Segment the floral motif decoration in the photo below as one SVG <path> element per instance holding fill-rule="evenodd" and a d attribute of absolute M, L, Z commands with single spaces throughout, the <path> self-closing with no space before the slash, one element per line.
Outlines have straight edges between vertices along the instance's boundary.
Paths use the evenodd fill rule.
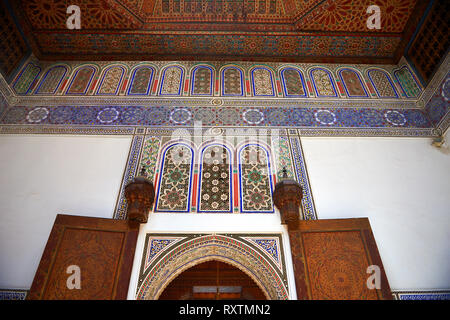
<path fill-rule="evenodd" d="M 212 69 L 211 69 L 207 67 L 198 67 L 193 71 L 192 90 L 192 94 L 195 95 L 211 95 L 212 93 L 212 80 L 213 74 Z"/>
<path fill-rule="evenodd" d="M 110 108 L 106 108 L 100 111 L 97 115 L 97 119 L 100 123 L 105 124 L 113 123 L 115 121 L 119 118 L 119 111 L 116 109 L 112 107 Z"/>
<path fill-rule="evenodd" d="M 176 237 L 161 236 L 157 237 L 149 237 L 146 243 L 146 253 L 142 272 L 145 272 L 155 259 L 156 259 L 162 254 L 164 254 L 164 251 L 172 246 L 176 243 L 183 239 L 183 237 Z"/>
<path fill-rule="evenodd" d="M 322 97 L 335 97 L 337 96 L 336 91 L 332 82 L 332 78 L 330 73 L 322 69 L 314 69 L 310 72 L 310 76 L 314 85 L 316 92 L 317 96 Z"/>
<path fill-rule="evenodd" d="M 205 148 L 203 153 L 201 170 L 200 175 L 200 188 L 198 206 L 198 211 L 217 212 L 232 212 L 231 197 L 232 193 L 231 188 L 231 161 L 229 152 L 225 146 L 215 145 Z"/>
<path fill-rule="evenodd" d="M 266 150 L 259 145 L 251 144 L 242 148 L 239 153 L 240 155 L 240 169 L 241 199 L 241 208 L 242 212 L 273 212 L 272 193 L 270 166 L 270 161 L 268 158 Z"/>
<path fill-rule="evenodd" d="M 400 84 L 401 87 L 406 97 L 411 98 L 416 98 L 420 95 L 421 91 L 417 83 L 409 69 L 405 66 L 399 70 L 395 71 L 394 74 Z"/>
<path fill-rule="evenodd" d="M 274 154 L 277 173 L 277 179 L 282 179 L 284 175 L 284 169 L 286 169 L 286 173 L 287 177 L 291 179 L 295 179 L 295 174 L 294 174 L 290 151 L 288 138 L 284 136 L 281 136 L 276 138 L 272 139 L 272 149 Z"/>
<path fill-rule="evenodd" d="M 274 96 L 274 92 L 272 75 L 270 71 L 265 68 L 260 67 L 253 69 L 251 73 L 253 84 L 253 92 L 255 96 Z"/>
<path fill-rule="evenodd" d="M 337 120 L 336 115 L 332 112 L 328 110 L 322 110 L 317 110 L 314 114 L 315 118 L 317 122 L 323 125 L 333 125 Z"/>
<path fill-rule="evenodd" d="M 134 71 L 132 79 L 132 82 L 128 91 L 128 94 L 133 95 L 148 94 L 152 82 L 154 71 L 154 69 L 150 67 L 139 67 Z"/>
<path fill-rule="evenodd" d="M 46 73 L 37 90 L 36 91 L 37 94 L 54 94 L 57 90 L 61 82 L 67 71 L 67 68 L 64 66 L 57 66 L 50 68 Z"/>
<path fill-rule="evenodd" d="M 76 72 L 69 87 L 69 88 L 66 93 L 69 94 L 85 94 L 95 72 L 95 68 L 88 66 L 84 67 L 83 67 Z"/>
<path fill-rule="evenodd" d="M 406 122 L 407 121 L 404 115 L 401 113 L 395 110 L 389 110 L 384 113 L 384 115 L 386 120 L 391 124 L 395 126 L 403 126 Z"/>
<path fill-rule="evenodd" d="M 140 173 L 143 167 L 147 178 L 152 182 L 155 176 L 156 167 L 156 163 L 161 142 L 159 138 L 151 136 L 145 139 L 143 147 L 139 171 Z"/>
<path fill-rule="evenodd" d="M 256 109 L 248 109 L 243 112 L 243 117 L 244 121 L 248 123 L 248 124 L 255 125 L 259 124 L 264 121 L 264 115 L 260 110 Z"/>
<path fill-rule="evenodd" d="M 377 31 L 373 30 L 367 29 L 367 16 L 366 11 L 371 3 L 364 0 L 330 0 L 328 1 L 321 1 L 321 5 L 317 5 L 309 10 L 303 19 L 299 23 L 302 29 L 307 30 L 347 31 Z M 415 0 L 379 0 L 373 3 L 379 6 L 382 13 L 381 26 L 383 32 L 402 32 L 412 12 L 417 1 Z M 302 7 L 309 7 L 316 4 L 314 1 L 307 1 Z"/>
<path fill-rule="evenodd" d="M 359 76 L 355 71 L 348 69 L 344 69 L 339 72 L 339 74 L 341 79 L 344 85 L 346 92 L 349 97 L 366 97 L 368 96 Z"/>
<path fill-rule="evenodd" d="M 21 73 L 16 81 L 13 86 L 14 90 L 19 94 L 27 94 L 30 90 L 32 85 L 37 77 L 41 71 L 41 68 L 31 63 L 29 63 L 26 67 Z"/>
<path fill-rule="evenodd" d="M 162 211 L 185 212 L 189 210 L 192 168 L 193 152 L 187 145 L 181 144 L 175 144 L 166 149 L 163 155 L 163 166 L 161 172 L 158 195 L 156 207 L 156 211 Z"/>
<path fill-rule="evenodd" d="M 109 69 L 106 72 L 103 76 L 103 79 L 97 93 L 100 94 L 109 95 L 113 95 L 117 94 L 124 72 L 124 68 L 117 66 Z"/>
<path fill-rule="evenodd" d="M 149 254 L 143 256 L 136 292 L 136 299 L 157 299 L 166 286 L 175 278 L 174 271 L 182 272 L 197 264 L 207 260 L 215 259 L 229 263 L 248 273 L 251 277 L 264 291 L 269 299 L 288 299 L 289 295 L 287 279 L 285 269 L 281 270 L 274 264 L 275 258 L 274 254 L 282 252 L 281 234 L 271 234 L 258 235 L 250 234 L 179 234 L 149 234 L 146 237 L 147 252 L 154 244 L 153 257 L 148 265 L 145 260 Z M 275 249 L 272 239 L 279 239 Z M 151 243 L 157 239 L 161 239 L 161 242 Z M 251 239 L 256 240 L 261 240 L 259 244 Z M 171 238 L 176 240 L 169 243 Z"/>
<path fill-rule="evenodd" d="M 48 109 L 47 109 L 43 107 L 37 107 L 28 113 L 27 117 L 26 117 L 28 122 L 33 123 L 38 123 L 46 119 L 49 113 Z"/>
<path fill-rule="evenodd" d="M 397 98 L 398 96 L 388 75 L 384 71 L 376 69 L 372 69 L 368 71 L 368 76 L 377 93 L 380 98 Z"/>
<path fill-rule="evenodd" d="M 238 68 L 232 67 L 228 67 L 222 71 L 222 95 L 226 96 L 231 95 L 236 96 L 234 95 L 242 96 L 243 94 L 242 72 Z"/>
<path fill-rule="evenodd" d="M 181 68 L 176 66 L 172 66 L 166 68 L 163 72 L 162 82 L 160 90 L 160 95 L 180 95 L 182 84 L 183 72 Z"/>
<path fill-rule="evenodd" d="M 104 28 L 108 30 L 113 29 L 122 29 L 138 28 L 140 25 L 139 21 L 126 9 L 114 4 L 114 1 L 102 0 L 97 0 L 93 1 L 87 0 L 73 2 L 73 4 L 78 5 L 83 15 L 81 21 L 81 27 L 84 29 L 100 29 Z M 30 21 L 32 27 L 36 29 L 48 29 L 53 30 L 58 29 L 62 29 L 66 27 L 67 13 L 67 9 L 70 4 L 65 0 L 28 0 L 23 3 L 22 9 Z"/>
<path fill-rule="evenodd" d="M 301 96 L 306 97 L 306 92 L 304 84 L 303 78 L 299 70 L 292 68 L 287 68 L 282 70 L 281 77 L 283 82 L 283 86 L 286 96 Z"/>
<path fill-rule="evenodd" d="M 54 28 L 57 26 L 65 26 L 65 24 L 67 17 L 66 13 L 67 9 L 67 5 L 65 1 L 61 0 L 29 0 L 24 3 L 24 11 L 26 12 L 29 19 L 34 28 L 40 29 L 45 28 Z"/>
<path fill-rule="evenodd" d="M 281 273 L 283 273 L 283 263 L 281 255 L 280 237 L 271 237 L 267 236 L 263 237 L 251 237 L 245 237 L 244 239 L 249 241 L 254 244 L 265 253 L 266 253 L 270 260 L 277 266 Z"/>

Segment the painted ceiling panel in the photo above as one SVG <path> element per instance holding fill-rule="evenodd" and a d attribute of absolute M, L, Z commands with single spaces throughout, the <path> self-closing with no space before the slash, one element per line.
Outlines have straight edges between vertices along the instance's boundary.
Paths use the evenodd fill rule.
<path fill-rule="evenodd" d="M 407 24 L 411 17 L 422 16 L 428 0 L 420 0 L 351 0 L 145 0 L 17 0 L 13 6 L 18 17 L 32 43 L 35 55 L 42 59 L 131 59 L 137 57 L 148 59 L 175 59 L 186 60 L 211 58 L 216 60 L 235 59 L 245 60 L 304 61 L 319 59 L 323 62 L 394 63 L 398 52 L 405 41 L 404 36 L 411 27 Z M 81 30 L 70 30 L 66 29 L 67 9 L 68 5 L 79 5 L 81 12 Z M 369 5 L 377 4 L 381 11 L 381 29 L 368 29 L 366 22 L 370 15 L 366 11 Z"/>

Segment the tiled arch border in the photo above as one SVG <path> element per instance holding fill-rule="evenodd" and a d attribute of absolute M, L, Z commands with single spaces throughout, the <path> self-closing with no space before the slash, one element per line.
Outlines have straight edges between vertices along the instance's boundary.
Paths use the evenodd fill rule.
<path fill-rule="evenodd" d="M 139 273 L 139 283 L 137 284 L 136 299 L 157 299 L 171 281 L 177 277 L 180 273 L 196 265 L 207 261 L 216 260 L 227 263 L 236 267 L 251 277 L 264 293 L 266 298 L 274 300 L 287 300 L 289 296 L 286 269 L 278 270 L 270 261 L 267 254 L 250 243 L 245 237 L 260 236 L 260 234 L 214 234 L 157 234 L 161 236 L 173 236 L 182 240 L 162 251 L 146 270 L 143 266 L 145 256 L 142 257 L 141 269 Z M 278 249 L 283 255 L 283 247 L 280 234 L 270 234 L 264 236 L 278 236 L 280 245 Z M 149 245 L 147 239 L 156 234 L 146 233 L 145 246 Z M 146 246 L 142 252 L 148 251 Z"/>

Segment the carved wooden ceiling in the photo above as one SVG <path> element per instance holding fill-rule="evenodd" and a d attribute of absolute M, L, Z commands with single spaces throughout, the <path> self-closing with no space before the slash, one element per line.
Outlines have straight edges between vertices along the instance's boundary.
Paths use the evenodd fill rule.
<path fill-rule="evenodd" d="M 39 59 L 67 59 L 86 60 L 90 59 L 177 60 L 246 60 L 375 63 L 395 63 L 401 57 L 406 46 L 426 8 L 428 0 L 25 0 L 9 1 L 36 55 Z M 81 10 L 81 30 L 70 30 L 66 29 L 67 9 L 68 5 L 78 5 Z M 370 15 L 365 10 L 374 3 L 381 8 L 381 29 L 368 29 L 366 23 Z"/>

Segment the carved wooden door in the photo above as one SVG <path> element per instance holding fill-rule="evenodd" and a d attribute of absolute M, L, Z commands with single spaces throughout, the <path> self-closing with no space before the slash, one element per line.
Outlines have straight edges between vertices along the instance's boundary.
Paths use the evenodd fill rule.
<path fill-rule="evenodd" d="M 298 299 L 330 300 L 366 300 L 393 299 L 389 285 L 368 219 L 363 217 L 353 219 L 338 219 L 307 221 L 300 221 L 288 224 L 290 243 L 293 261 L 296 286 Z"/>
<path fill-rule="evenodd" d="M 126 299 L 138 233 L 138 229 L 130 227 L 126 220 L 120 220 L 62 215 L 58 215 L 56 219 L 43 254 L 27 299 L 43 299 L 47 300 L 58 299 L 71 299 L 75 300 L 82 299 Z"/>

